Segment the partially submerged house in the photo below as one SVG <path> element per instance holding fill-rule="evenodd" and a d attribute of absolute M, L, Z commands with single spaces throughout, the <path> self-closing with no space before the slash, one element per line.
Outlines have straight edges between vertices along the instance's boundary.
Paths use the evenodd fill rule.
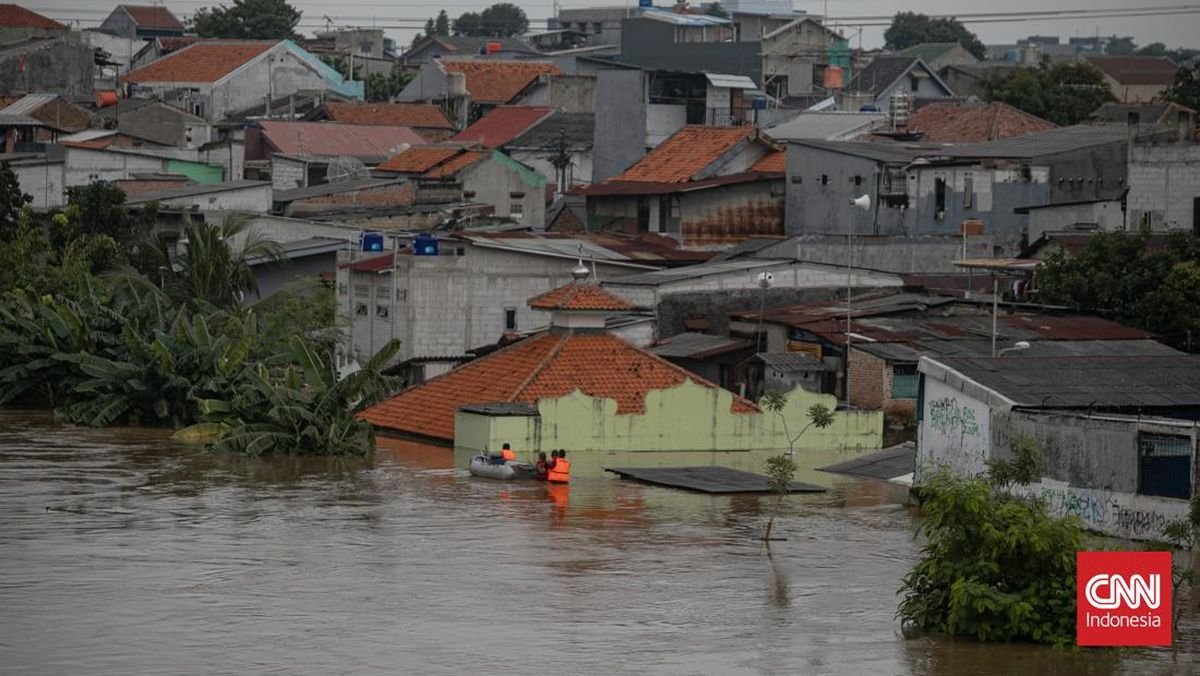
<path fill-rule="evenodd" d="M 752 127 L 722 127 L 686 126 L 619 176 L 575 191 L 587 197 L 588 231 L 612 230 L 669 234 L 691 247 L 723 246 L 757 235 L 783 235 L 784 155 L 775 144 Z"/>
<path fill-rule="evenodd" d="M 632 310 L 632 304 L 598 287 L 577 271 L 572 282 L 527 300 L 530 308 L 548 315 L 549 327 L 366 409 L 362 416 L 382 433 L 417 438 L 454 446 L 456 465 L 463 465 L 472 454 L 511 442 L 522 456 L 548 448 L 569 448 L 575 475 L 599 475 L 603 466 L 617 461 L 643 466 L 715 464 L 756 470 L 769 454 L 777 453 L 784 433 L 780 416 L 762 414 L 756 405 L 649 352 L 630 345 L 606 330 L 608 315 Z M 833 425 L 801 439 L 802 448 L 836 448 L 847 454 L 861 454 L 879 444 L 877 413 L 837 411 Z M 783 416 L 797 422 L 811 403 L 833 404 L 832 398 L 793 391 Z M 696 418 L 696 409 L 710 413 Z"/>
<path fill-rule="evenodd" d="M 1012 490 L 1041 498 L 1054 514 L 1079 517 L 1089 529 L 1117 537 L 1136 539 L 1161 539 L 1168 524 L 1187 519 L 1190 500 L 1196 489 L 1200 410 L 1200 356 L 1121 356 L 1081 357 L 921 358 L 919 365 L 919 427 L 916 483 L 941 466 L 961 476 L 982 475 L 990 460 L 1011 458 L 1013 445 L 1025 437 L 1039 444 L 1044 460 L 1043 476 L 1033 483 Z"/>

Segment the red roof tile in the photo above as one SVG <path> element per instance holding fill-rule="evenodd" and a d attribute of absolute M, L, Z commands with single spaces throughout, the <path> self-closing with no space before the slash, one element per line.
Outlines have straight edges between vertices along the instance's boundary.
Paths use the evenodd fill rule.
<path fill-rule="evenodd" d="M 685 126 L 612 181 L 644 181 L 662 183 L 686 183 L 727 152 L 746 139 L 754 132 L 754 127 L 723 127 Z"/>
<path fill-rule="evenodd" d="M 782 150 L 777 151 L 771 151 L 760 159 L 751 167 L 751 171 L 766 173 L 786 173 L 786 152 Z"/>
<path fill-rule="evenodd" d="M 1120 84 L 1131 85 L 1172 85 L 1178 66 L 1167 57 L 1129 56 L 1097 56 L 1088 58 L 1089 62 Z"/>
<path fill-rule="evenodd" d="M 169 36 L 158 37 L 158 42 L 161 48 L 162 55 L 169 54 L 206 39 L 196 36 L 179 36 L 175 37 Z"/>
<path fill-rule="evenodd" d="M 530 299 L 527 304 L 532 308 L 546 310 L 607 311 L 625 311 L 635 309 L 634 305 L 591 282 L 572 282 Z"/>
<path fill-rule="evenodd" d="M 461 148 L 442 146 L 425 146 L 423 147 L 414 147 L 395 155 L 375 168 L 378 170 L 410 174 L 422 174 L 447 161 L 462 152 Z"/>
<path fill-rule="evenodd" d="M 496 148 L 509 142 L 551 114 L 554 109 L 547 107 L 521 106 L 499 106 L 452 138 L 452 141 L 466 143 L 480 143 L 486 148 Z"/>
<path fill-rule="evenodd" d="M 921 140 L 941 143 L 979 143 L 1046 131 L 1057 127 L 1053 123 L 1003 103 L 995 102 L 984 104 L 937 103 L 924 105 L 910 117 L 906 127 L 908 131 L 920 131 L 923 135 Z"/>
<path fill-rule="evenodd" d="M 132 71 L 123 76 L 122 81 L 134 83 L 179 82 L 216 82 L 232 72 L 270 49 L 275 42 L 233 41 L 206 42 L 197 43 L 174 52 L 141 68 Z"/>
<path fill-rule="evenodd" d="M 425 139 L 408 127 L 372 126 L 362 126 L 323 122 L 301 122 L 264 120 L 257 123 L 262 131 L 263 138 L 278 152 L 292 154 L 333 155 L 344 155 L 362 157 L 389 157 L 402 150 L 402 145 L 421 146 L 426 143 Z"/>
<path fill-rule="evenodd" d="M 158 5 L 152 6 L 126 5 L 120 5 L 140 28 L 172 30 L 184 31 L 185 27 L 165 6 Z"/>
<path fill-rule="evenodd" d="M 470 60 L 442 60 L 441 65 L 446 72 L 463 73 L 473 102 L 487 104 L 504 104 L 509 102 L 538 76 L 546 74 L 552 75 L 561 73 L 557 66 L 550 62 L 538 61 Z"/>
<path fill-rule="evenodd" d="M 464 169 L 489 156 L 490 152 L 478 151 L 464 151 L 447 161 L 435 167 L 423 175 L 424 178 L 437 179 L 451 177 Z"/>
<path fill-rule="evenodd" d="M 47 30 L 58 30 L 67 31 L 68 27 L 56 21 L 16 4 L 0 4 L 0 27 L 23 28 L 33 28 Z"/>
<path fill-rule="evenodd" d="M 387 270 L 391 270 L 394 266 L 394 252 L 389 252 L 384 254 L 366 258 L 362 258 L 351 262 L 339 264 L 340 268 L 348 268 L 352 271 L 357 272 L 381 272 Z"/>
<path fill-rule="evenodd" d="M 366 104 L 331 102 L 324 105 L 325 112 L 330 120 L 345 124 L 387 126 L 401 126 L 450 130 L 454 127 L 439 107 L 432 104 L 404 103 L 376 103 Z"/>
<path fill-rule="evenodd" d="M 588 396 L 610 398 L 617 401 L 617 414 L 636 414 L 645 412 L 645 399 L 648 392 L 675 387 L 688 379 L 707 388 L 715 385 L 657 356 L 633 346 L 610 334 L 582 335 L 567 332 L 562 334 L 542 333 L 518 342 L 403 392 L 363 412 L 361 418 L 379 427 L 446 440 L 453 440 L 455 411 L 463 405 L 505 402 L 536 404 L 540 400 L 564 396 L 578 389 Z M 758 412 L 757 408 L 751 401 L 735 396 L 730 411 L 741 413 Z"/>

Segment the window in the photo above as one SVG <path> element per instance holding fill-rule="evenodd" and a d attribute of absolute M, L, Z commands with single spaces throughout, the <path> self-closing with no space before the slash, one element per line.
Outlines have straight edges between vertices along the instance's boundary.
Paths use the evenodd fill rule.
<path fill-rule="evenodd" d="M 802 184 L 802 176 L 798 175 L 793 175 L 790 180 L 791 180 L 791 183 L 796 184 Z"/>
<path fill-rule="evenodd" d="M 821 175 L 820 184 L 823 185 L 828 185 L 829 181 L 829 177 L 826 173 Z"/>
<path fill-rule="evenodd" d="M 510 201 L 509 211 L 510 215 L 515 216 L 523 216 L 523 202 L 519 201 Z"/>
<path fill-rule="evenodd" d="M 602 33 L 603 26 L 603 22 L 595 22 L 591 25 L 593 25 L 593 32 L 598 35 Z"/>
<path fill-rule="evenodd" d="M 515 307 L 507 307 L 504 309 L 505 323 L 505 330 L 512 331 L 517 329 L 517 311 Z"/>
<path fill-rule="evenodd" d="M 376 317 L 383 318 L 387 318 L 389 315 L 389 306 L 381 304 L 376 306 Z"/>
<path fill-rule="evenodd" d="M 355 284 L 355 296 L 370 296 L 370 290 L 369 285 L 365 284 Z"/>
<path fill-rule="evenodd" d="M 945 217 L 946 203 L 946 181 L 942 176 L 935 178 L 935 219 L 941 220 Z"/>
<path fill-rule="evenodd" d="M 910 364 L 899 364 L 894 366 L 893 371 L 893 379 L 891 397 L 895 399 L 915 399 L 917 395 L 918 383 L 919 378 L 916 365 Z"/>
<path fill-rule="evenodd" d="M 385 286 L 381 286 L 376 288 L 376 297 L 385 299 L 390 297 L 391 294 L 389 289 Z"/>
<path fill-rule="evenodd" d="M 864 178 L 860 175 L 856 175 L 852 177 L 852 181 L 855 186 L 861 186 Z"/>
<path fill-rule="evenodd" d="M 1139 462 L 1138 493 L 1172 498 L 1190 499 L 1191 495 L 1192 443 L 1190 437 L 1145 433 L 1139 435 Z"/>
<path fill-rule="evenodd" d="M 367 316 L 367 305 L 364 303 L 356 303 L 355 308 L 355 315 L 360 316 Z"/>
<path fill-rule="evenodd" d="M 339 283 L 338 288 L 339 295 L 346 296 L 348 291 L 346 283 Z"/>
<path fill-rule="evenodd" d="M 964 208 L 972 208 L 973 204 L 973 175 L 967 173 L 964 177 L 963 198 L 963 204 Z"/>

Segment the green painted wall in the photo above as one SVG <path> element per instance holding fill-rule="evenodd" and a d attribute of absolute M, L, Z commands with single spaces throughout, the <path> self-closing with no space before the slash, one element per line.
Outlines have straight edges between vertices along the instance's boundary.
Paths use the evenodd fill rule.
<path fill-rule="evenodd" d="M 742 414 L 729 412 L 733 396 L 728 390 L 699 386 L 689 380 L 674 388 L 651 392 L 647 397 L 645 414 L 617 415 L 615 400 L 592 398 L 577 391 L 564 397 L 539 402 L 539 417 L 495 417 L 459 412 L 456 417 L 455 461 L 464 468 L 470 457 L 483 448 L 498 449 L 505 442 L 511 443 L 521 459 L 532 459 L 538 450 L 568 449 L 575 475 L 599 475 L 604 467 L 641 466 L 721 465 L 760 473 L 767 458 L 788 448 L 783 421 L 777 414 Z M 802 480 L 828 483 L 831 476 L 807 470 L 873 452 L 882 446 L 883 419 L 880 411 L 837 411 L 833 425 L 823 430 L 809 429 L 796 444 Z M 836 407 L 836 398 L 797 389 L 791 393 L 783 415 L 793 435 L 807 424 L 806 410 L 815 403 Z"/>
<path fill-rule="evenodd" d="M 168 164 L 168 172 L 171 173 L 184 175 L 197 183 L 204 184 L 217 184 L 224 181 L 224 168 L 220 166 L 182 160 L 170 160 Z"/>

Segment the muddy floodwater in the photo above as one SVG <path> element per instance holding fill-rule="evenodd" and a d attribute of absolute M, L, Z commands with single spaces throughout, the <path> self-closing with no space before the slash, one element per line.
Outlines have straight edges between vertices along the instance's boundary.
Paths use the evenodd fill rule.
<path fill-rule="evenodd" d="M 768 559 L 754 538 L 767 500 L 754 497 L 712 497 L 600 478 L 574 481 L 567 497 L 548 494 L 544 486 L 473 479 L 451 467 L 449 450 L 390 442 L 370 462 L 283 459 L 254 461 L 218 456 L 173 444 L 162 431 L 58 428 L 43 414 L 0 413 L 0 672 L 29 674 L 343 674 L 1022 674 L 1189 673 L 1200 649 L 1200 625 L 1189 601 L 1175 650 L 1081 652 L 903 636 L 894 617 L 899 583 L 919 552 L 902 488 L 842 478 L 828 494 L 792 497 L 778 526 L 787 537 Z"/>

